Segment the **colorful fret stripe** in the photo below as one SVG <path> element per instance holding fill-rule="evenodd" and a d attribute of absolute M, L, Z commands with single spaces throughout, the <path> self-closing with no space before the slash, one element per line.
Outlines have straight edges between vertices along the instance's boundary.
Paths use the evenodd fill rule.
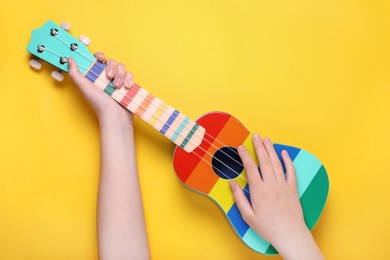
<path fill-rule="evenodd" d="M 84 75 L 87 79 L 95 84 L 99 88 L 123 106 L 149 124 L 177 145 L 187 152 L 191 152 L 202 142 L 205 131 L 205 129 L 178 111 L 166 104 L 146 90 L 135 84 L 128 90 L 124 88 L 117 89 L 113 86 L 113 82 L 106 77 L 106 64 L 95 60 Z"/>
<path fill-rule="evenodd" d="M 234 201 L 229 186 L 230 179 L 227 179 L 225 174 L 221 176 L 213 165 L 213 160 L 217 151 L 225 147 L 236 147 L 241 144 L 245 145 L 254 158 L 255 154 L 252 142 L 252 136 L 246 128 L 234 117 L 225 113 L 218 112 L 208 114 L 197 120 L 197 123 L 202 126 L 207 130 L 204 140 L 199 147 L 194 150 L 193 153 L 186 153 L 182 150 L 176 149 L 174 156 L 174 165 L 176 173 L 181 181 L 189 187 L 211 198 L 216 202 L 227 217 L 240 238 L 250 247 L 256 251 L 265 254 L 277 254 L 276 250 L 265 240 L 244 222 Z M 296 168 L 297 176 L 298 191 L 303 209 L 306 224 L 311 230 L 317 221 L 323 209 L 327 197 L 329 184 L 326 172 L 320 161 L 311 154 L 298 148 L 277 144 L 273 145 L 280 159 L 281 150 L 287 150 Z M 249 199 L 249 188 L 245 171 L 233 179 L 242 187 L 247 198 Z M 283 169 L 285 169 L 282 161 Z"/>

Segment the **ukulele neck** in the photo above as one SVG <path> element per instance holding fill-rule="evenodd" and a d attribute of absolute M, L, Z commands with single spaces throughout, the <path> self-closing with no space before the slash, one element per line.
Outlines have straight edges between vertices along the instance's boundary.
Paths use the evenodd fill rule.
<path fill-rule="evenodd" d="M 205 129 L 197 123 L 153 95 L 143 88 L 135 84 L 129 89 L 122 88 L 116 89 L 113 85 L 113 81 L 106 78 L 106 64 L 95 60 L 89 68 L 84 74 L 86 78 L 124 107 L 150 125 L 178 146 L 188 152 L 192 152 L 195 148 L 199 146 L 203 139 L 205 133 Z"/>

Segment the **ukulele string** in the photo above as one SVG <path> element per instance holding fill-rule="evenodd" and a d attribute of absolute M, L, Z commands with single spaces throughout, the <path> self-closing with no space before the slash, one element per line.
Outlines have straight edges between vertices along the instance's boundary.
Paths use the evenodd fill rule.
<path fill-rule="evenodd" d="M 222 161 L 215 157 L 205 149 L 199 145 L 199 149 L 203 151 L 212 158 L 214 158 L 226 167 L 236 174 L 236 177 L 240 177 L 246 181 L 248 180 L 241 174 L 233 169 L 228 165 L 227 165 Z M 231 180 L 233 180 L 221 170 L 215 166 L 207 160 L 195 152 L 195 149 L 194 151 L 190 152 L 194 154 L 198 157 L 203 161 L 209 165 L 214 169 L 221 173 L 226 179 Z M 155 119 L 159 121 L 162 123 L 164 122 L 159 118 L 158 118 L 153 114 L 152 113 L 152 117 L 157 118 Z M 178 134 L 180 135 L 191 142 L 193 142 L 187 138 L 187 137 L 180 133 Z M 249 193 L 249 191 L 244 188 L 245 191 Z M 100 88 L 105 86 L 99 86 Z M 142 107 L 142 104 L 139 105 Z"/>
<path fill-rule="evenodd" d="M 222 161 L 215 157 L 213 157 L 213 155 L 205 149 L 199 145 L 198 148 L 203 151 L 211 157 L 216 159 L 219 162 L 236 174 L 237 176 L 234 178 L 231 178 L 227 175 L 221 170 L 215 166 L 204 158 L 195 152 L 195 150 L 191 152 L 201 159 L 203 161 L 209 165 L 214 169 L 215 169 L 223 175 L 226 179 L 231 180 L 235 179 L 237 177 L 239 177 L 243 179 L 247 182 L 247 180 L 244 176 L 233 169 Z M 153 113 L 152 117 L 154 116 L 156 119 L 162 123 L 164 122 L 159 118 L 157 118 Z M 187 142 L 192 142 L 186 137 L 184 137 L 184 135 L 180 133 L 178 134 L 182 136 L 186 139 L 190 141 Z M 249 193 L 249 192 L 247 189 L 243 188 L 243 190 Z M 84 69 L 86 69 L 82 66 L 79 67 L 81 67 Z M 138 105 L 142 107 L 142 104 Z M 104 80 L 101 80 L 105 83 L 107 83 L 103 81 Z M 95 74 L 95 76 L 99 76 L 97 75 Z M 111 95 L 113 92 L 109 94 Z"/>
<path fill-rule="evenodd" d="M 231 151 L 237 155 L 238 155 L 237 151 L 231 147 L 226 145 L 222 142 L 213 136 L 206 132 L 204 133 L 218 142 L 223 146 L 228 148 Z M 77 49 L 74 51 L 76 52 L 83 57 L 92 63 L 98 60 L 96 59 L 92 59 Z M 236 163 L 241 167 L 244 167 L 241 162 L 237 161 L 236 159 L 232 157 L 224 151 L 220 150 L 223 154 Z M 200 135 L 195 131 L 191 129 L 186 125 L 184 125 L 184 129 L 186 129 L 198 137 L 200 137 Z M 169 106 L 164 105 L 164 104 L 161 104 L 156 108 L 164 113 L 165 109 Z M 147 100 L 152 106 L 152 99 L 148 98 L 148 96 L 143 96 L 143 94 L 139 92 L 138 95 L 140 95 L 143 99 Z M 56 38 L 62 43 L 66 46 L 70 45 L 65 41 L 58 36 L 60 35 L 55 35 Z M 220 148 L 214 144 L 206 139 L 203 139 L 212 146 L 218 149 Z M 101 66 L 100 62 L 96 62 L 97 66 L 103 70 L 107 67 L 105 66 Z M 125 94 L 124 97 L 129 98 L 127 99 L 133 100 L 130 98 Z M 181 112 L 178 117 L 183 120 L 183 117 L 181 117 Z M 163 105 L 162 109 L 160 105 Z M 113 92 L 109 94 L 111 95 Z"/>
<path fill-rule="evenodd" d="M 233 169 L 217 158 L 215 156 L 215 159 L 235 173 L 236 175 L 241 177 L 245 180 L 247 181 L 247 179 L 243 176 L 238 173 Z M 207 163 L 213 167 L 211 168 L 216 168 L 223 175 L 229 179 L 232 179 L 227 176 L 220 170 L 217 168 L 213 166 L 207 161 L 199 155 L 194 152 L 194 154 L 195 154 Z M 227 154 L 222 150 L 221 150 L 225 155 L 237 163 L 243 168 L 242 164 Z M 76 50 L 77 53 L 82 56 L 88 60 L 92 62 L 96 61 L 96 59 L 92 60 L 88 57 Z M 104 80 L 100 80 L 102 81 L 110 86 L 114 88 L 114 90 L 109 94 L 111 95 L 117 89 L 113 86 L 112 86 L 110 82 L 105 82 Z M 56 38 L 60 40 L 64 45 L 68 46 L 69 45 L 60 38 L 60 37 L 56 36 Z M 46 49 L 49 52 L 59 57 L 61 57 L 62 56 L 50 50 Z M 199 148 L 212 157 L 213 157 L 209 152 L 202 148 L 202 147 L 198 146 Z M 204 138 L 205 141 L 217 148 L 219 148 L 218 147 Z M 206 132 L 205 133 L 212 137 L 220 143 L 223 144 L 223 143 Z M 141 105 L 143 104 L 137 104 L 132 100 L 135 104 L 141 107 L 146 111 L 146 109 Z M 106 68 L 100 65 L 100 63 L 97 63 L 97 67 L 98 66 L 102 69 Z M 89 71 L 97 77 L 100 76 L 98 75 L 92 71 Z M 227 147 L 232 151 L 236 153 L 237 154 L 236 150 L 232 150 L 229 146 L 225 146 Z M 123 95 L 121 98 L 126 97 L 130 99 L 127 95 Z M 198 134 L 191 129 L 190 132 L 191 130 L 194 134 Z M 162 122 L 159 118 L 155 118 L 161 122 Z M 87 68 L 80 66 L 84 69 L 87 70 Z M 191 142 L 187 137 L 184 138 Z M 152 104 L 148 99 L 144 97 L 146 99 Z M 158 109 L 162 110 L 160 107 Z M 183 136 L 181 133 L 179 135 Z"/>
<path fill-rule="evenodd" d="M 203 161 L 210 165 L 213 169 L 215 169 L 223 175 L 226 179 L 231 180 L 233 179 L 228 176 L 222 171 L 216 167 L 214 166 L 201 156 L 194 151 L 192 153 L 196 155 L 198 157 Z M 246 182 L 247 180 L 244 176 L 237 172 L 233 169 L 217 158 L 215 156 L 214 158 L 237 175 L 237 177 L 242 177 Z M 213 157 L 211 153 L 210 153 L 206 150 L 200 146 L 198 146 L 200 149 L 212 157 Z M 59 57 L 61 57 L 61 56 L 54 52 L 50 50 L 46 49 L 49 52 Z M 104 82 L 104 80 L 102 80 L 104 83 L 109 85 L 115 89 L 111 84 L 110 82 Z M 160 118 L 155 117 L 156 119 L 157 120 L 163 123 Z M 92 74 L 93 74 L 98 77 L 100 75 L 98 75 L 92 71 L 91 70 Z M 79 67 L 83 68 L 84 69 L 88 69 L 80 65 Z M 243 190 L 247 191 L 249 194 L 249 191 L 244 188 Z M 142 104 L 136 104 L 138 105 L 142 107 Z M 155 114 L 151 115 L 154 116 L 154 115 Z M 180 135 L 184 136 L 181 134 L 180 134 Z M 185 137 L 186 139 L 188 138 L 186 137 Z M 191 142 L 191 140 L 188 141 Z M 111 94 L 114 92 L 110 93 Z M 123 98 L 124 94 L 122 97 Z"/>
<path fill-rule="evenodd" d="M 235 173 L 238 176 L 242 176 L 246 181 L 246 178 L 241 175 L 224 163 L 217 158 L 215 159 Z M 244 166 L 243 165 L 232 157 L 226 153 L 222 150 L 220 151 L 225 154 L 228 158 L 234 161 L 240 165 L 242 167 Z M 92 60 L 88 57 L 81 53 L 76 49 L 76 52 L 83 57 L 92 62 L 94 62 L 97 60 Z M 56 38 L 62 43 L 67 46 L 69 45 L 64 41 L 57 35 Z M 114 90 L 109 94 L 111 95 L 115 90 L 115 86 L 112 86 L 110 82 L 104 82 L 104 80 L 101 80 L 105 83 L 109 85 L 114 88 Z M 207 139 L 203 138 L 205 141 L 217 148 L 219 148 L 209 141 Z M 47 50 L 55 55 L 60 57 L 60 55 L 50 50 Z M 204 149 L 203 148 L 199 146 L 200 148 L 212 157 L 212 155 Z M 97 63 L 98 67 L 99 66 L 103 71 L 105 67 L 99 65 L 101 64 Z M 229 146 L 223 145 L 230 148 L 229 149 L 237 154 L 236 150 L 232 150 Z M 92 71 L 89 71 L 97 77 L 100 76 L 98 75 Z M 141 106 L 146 112 L 146 109 L 141 105 L 143 104 L 135 104 L 139 106 Z M 192 129 L 188 129 L 194 133 L 192 134 L 198 134 L 192 130 Z M 190 142 L 192 141 L 187 138 L 188 137 L 183 137 L 186 139 Z M 126 94 L 121 97 L 125 97 L 129 98 L 131 100 Z M 214 137 L 214 140 L 221 142 Z M 88 69 L 83 67 L 83 69 L 87 70 Z M 149 100 L 150 104 L 152 104 L 153 103 Z M 180 136 L 184 136 L 180 133 L 179 134 Z M 184 118 L 180 117 L 178 117 L 182 119 Z M 146 100 L 147 98 L 144 97 Z M 162 110 L 161 108 L 158 109 Z"/>

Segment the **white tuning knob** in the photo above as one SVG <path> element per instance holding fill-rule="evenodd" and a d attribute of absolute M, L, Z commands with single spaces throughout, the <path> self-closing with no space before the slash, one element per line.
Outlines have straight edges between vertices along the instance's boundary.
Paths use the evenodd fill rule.
<path fill-rule="evenodd" d="M 82 34 L 79 38 L 79 39 L 84 45 L 88 46 L 91 42 L 91 41 L 87 36 L 83 35 Z"/>
<path fill-rule="evenodd" d="M 31 59 L 29 63 L 32 68 L 36 70 L 40 70 L 42 66 L 40 62 L 38 61 L 40 60 L 32 59 Z"/>
<path fill-rule="evenodd" d="M 63 28 L 63 29 L 67 31 L 71 29 L 71 26 L 68 22 L 64 21 L 59 25 Z"/>
<path fill-rule="evenodd" d="M 51 74 L 51 75 L 55 80 L 59 81 L 63 81 L 64 77 L 64 75 L 59 71 L 53 71 Z"/>

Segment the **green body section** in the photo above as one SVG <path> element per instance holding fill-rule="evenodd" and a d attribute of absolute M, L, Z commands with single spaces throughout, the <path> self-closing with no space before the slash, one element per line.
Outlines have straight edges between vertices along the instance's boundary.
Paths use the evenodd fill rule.
<path fill-rule="evenodd" d="M 318 172 L 311 182 L 303 194 L 300 199 L 302 206 L 305 210 L 304 211 L 304 218 L 306 224 L 310 230 L 313 228 L 322 212 L 327 198 L 329 187 L 329 182 L 327 174 L 323 165 Z"/>
<path fill-rule="evenodd" d="M 321 167 L 309 185 L 300 198 L 301 203 L 304 210 L 304 217 L 307 227 L 311 230 L 314 226 L 318 220 L 323 210 L 327 198 L 329 187 L 329 182 L 326 170 L 323 165 Z M 278 253 L 274 247 L 271 244 L 266 251 L 265 254 L 273 255 Z"/>

